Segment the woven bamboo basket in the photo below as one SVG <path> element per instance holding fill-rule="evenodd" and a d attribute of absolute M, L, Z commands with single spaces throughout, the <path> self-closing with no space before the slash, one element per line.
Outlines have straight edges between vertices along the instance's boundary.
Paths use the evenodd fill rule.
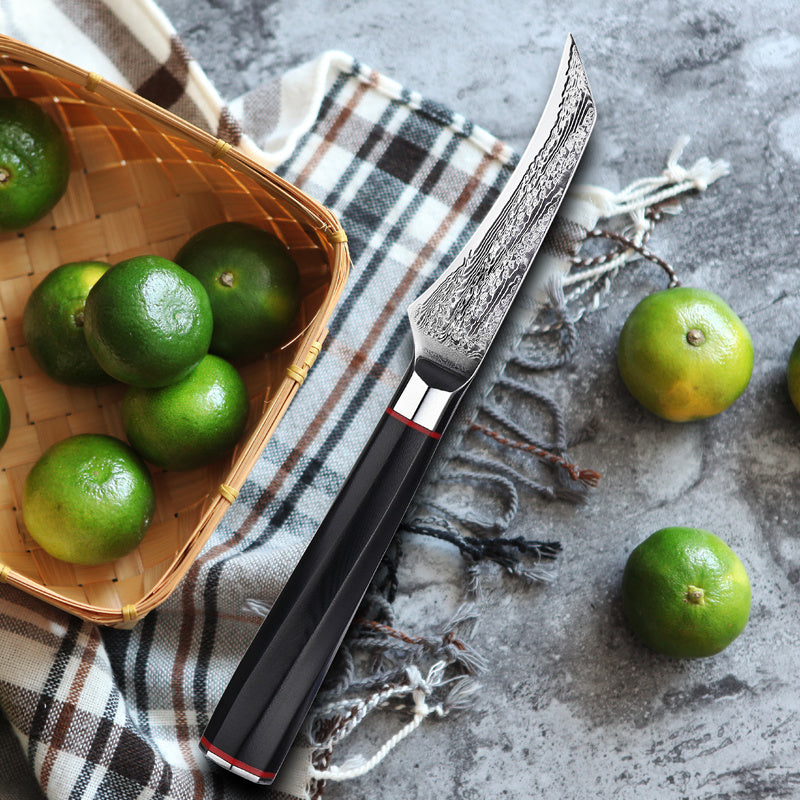
<path fill-rule="evenodd" d="M 235 498 L 319 352 L 332 313 L 350 268 L 345 235 L 335 215 L 305 194 L 227 144 L 136 95 L 72 65 L 0 35 L 0 94 L 31 97 L 63 127 L 71 146 L 72 168 L 68 192 L 48 216 L 19 233 L 0 235 L 0 381 L 11 406 L 12 430 L 0 456 L 0 580 L 80 617 L 106 626 L 129 627 L 166 599 L 176 587 Z M 158 509 L 154 521 L 138 548 L 128 556 L 102 566 L 84 567 L 55 560 L 38 547 L 25 530 L 20 503 L 25 476 L 43 451 L 57 440 L 83 432 L 108 433 L 124 439 L 118 408 L 125 387 L 78 389 L 57 384 L 40 372 L 26 348 L 22 333 L 22 314 L 28 294 L 51 269 L 69 261 L 95 259 L 112 264 L 130 256 L 147 253 L 173 258 L 187 237 L 206 226 L 229 220 L 248 221 L 273 232 L 289 247 L 300 269 L 303 291 L 302 309 L 288 344 L 242 370 L 252 401 L 247 430 L 232 456 L 220 464 L 189 472 L 153 471 Z"/>

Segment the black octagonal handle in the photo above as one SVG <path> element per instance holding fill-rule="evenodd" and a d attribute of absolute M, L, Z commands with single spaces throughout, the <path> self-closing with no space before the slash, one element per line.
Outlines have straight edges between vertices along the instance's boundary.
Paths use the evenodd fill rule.
<path fill-rule="evenodd" d="M 200 741 L 201 748 L 212 761 L 249 780 L 260 783 L 271 783 L 291 746 L 378 567 L 409 506 L 436 449 L 440 437 L 464 391 L 463 387 L 454 392 L 438 392 L 439 408 L 435 427 L 431 429 L 399 414 L 392 403 L 383 416 L 330 509 L 242 659 L 219 702 Z M 394 399 L 401 397 L 410 379 L 420 382 L 411 369 Z"/>

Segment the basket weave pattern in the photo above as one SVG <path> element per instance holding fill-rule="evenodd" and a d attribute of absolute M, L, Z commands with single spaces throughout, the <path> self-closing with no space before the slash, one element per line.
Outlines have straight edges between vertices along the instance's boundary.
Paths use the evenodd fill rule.
<path fill-rule="evenodd" d="M 319 352 L 326 325 L 342 289 L 349 265 L 345 234 L 330 211 L 230 146 L 126 90 L 12 39 L 0 35 L 0 94 L 28 97 L 40 104 L 61 125 L 71 145 L 72 170 L 67 193 L 48 216 L 19 233 L 0 234 L 0 382 L 11 407 L 12 431 L 0 455 L 0 578 L 54 605 L 102 625 L 130 626 L 170 595 L 233 500 Z M 289 344 L 242 370 L 252 400 L 247 432 L 231 458 L 210 467 L 183 473 L 154 470 L 157 504 L 155 520 L 137 550 L 122 559 L 96 567 L 75 566 L 50 557 L 26 534 L 21 511 L 22 488 L 28 471 L 45 449 L 58 440 L 77 433 L 106 433 L 125 439 L 118 412 L 124 389 L 120 384 L 93 390 L 61 386 L 42 374 L 26 348 L 22 332 L 23 307 L 31 291 L 50 270 L 65 262 L 94 259 L 113 264 L 128 257 L 148 253 L 172 259 L 189 236 L 206 226 L 229 220 L 251 222 L 276 234 L 288 246 L 301 271 L 303 306 Z"/>

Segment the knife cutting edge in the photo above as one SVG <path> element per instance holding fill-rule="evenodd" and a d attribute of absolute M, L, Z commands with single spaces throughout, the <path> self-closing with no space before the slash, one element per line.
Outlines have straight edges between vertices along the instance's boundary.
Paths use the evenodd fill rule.
<path fill-rule="evenodd" d="M 452 415 L 490 347 L 554 219 L 584 151 L 596 119 L 595 107 L 578 50 L 571 36 L 567 40 L 553 88 L 533 136 L 510 179 L 483 221 L 450 266 L 408 309 L 414 345 L 414 359 L 393 398 L 300 561 L 249 646 L 216 707 L 201 738 L 200 747 L 210 760 L 245 779 L 262 784 L 271 783 L 289 750 L 383 556 L 397 530 Z"/>

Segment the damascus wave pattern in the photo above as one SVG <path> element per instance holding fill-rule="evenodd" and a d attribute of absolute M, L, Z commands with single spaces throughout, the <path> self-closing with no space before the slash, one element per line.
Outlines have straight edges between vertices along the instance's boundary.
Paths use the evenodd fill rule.
<path fill-rule="evenodd" d="M 505 317 L 531 264 L 551 225 L 583 152 L 595 120 L 595 109 L 585 72 L 573 42 L 570 49 L 567 71 L 555 119 L 542 147 L 530 160 L 513 192 L 480 242 L 460 256 L 461 260 L 456 268 L 448 271 L 413 311 L 413 322 L 418 333 L 434 345 L 438 356 L 450 362 L 447 366 L 470 364 L 473 370 L 480 363 Z"/>

